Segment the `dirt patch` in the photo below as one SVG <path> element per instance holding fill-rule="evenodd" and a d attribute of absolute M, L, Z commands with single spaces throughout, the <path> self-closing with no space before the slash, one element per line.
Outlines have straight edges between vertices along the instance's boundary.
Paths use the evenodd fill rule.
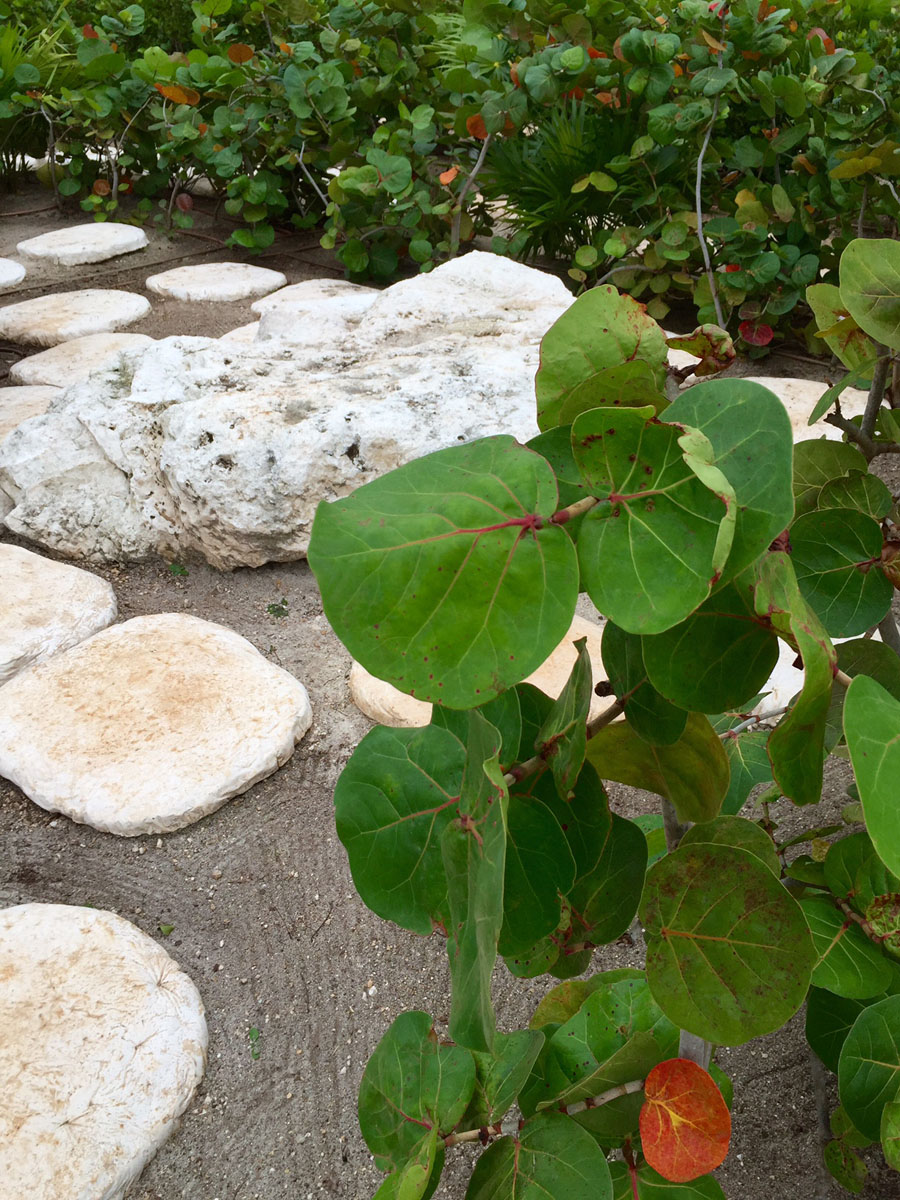
<path fill-rule="evenodd" d="M 176 834 L 123 839 L 102 834 L 41 810 L 0 779 L 0 906 L 35 901 L 94 905 L 120 914 L 157 939 L 194 979 L 206 1004 L 210 1029 L 209 1065 L 201 1087 L 179 1130 L 154 1159 L 131 1191 L 132 1200 L 311 1200 L 315 1197 L 362 1200 L 382 1182 L 357 1129 L 356 1095 L 364 1064 L 392 1019 L 406 1009 L 426 1009 L 444 1028 L 450 982 L 442 940 L 418 938 L 378 919 L 357 898 L 334 828 L 332 794 L 340 769 L 370 724 L 351 704 L 346 684 L 351 660 L 328 627 L 312 573 L 303 562 L 221 573 L 191 561 L 184 576 L 159 563 L 99 570 L 117 590 L 120 619 L 154 612 L 186 612 L 224 624 L 240 633 L 309 688 L 314 724 L 286 767 L 206 819 Z M 719 1177 L 730 1200 L 819 1200 L 844 1193 L 821 1180 L 816 1139 L 816 1117 L 801 1015 L 782 1032 L 719 1056 L 735 1085 L 734 1141 Z M 152 235 L 150 248 L 119 261 L 67 272 L 32 267 L 28 287 L 3 297 L 8 303 L 55 287 L 112 286 L 141 291 L 146 274 L 178 262 L 238 258 L 238 254 L 180 235 Z M 249 301 L 240 305 L 185 305 L 152 297 L 153 313 L 133 329 L 159 337 L 171 333 L 218 335 L 250 320 Z M 290 282 L 336 273 L 333 260 L 305 233 L 258 262 L 286 271 Z M 501 1029 L 525 1024 L 549 983 L 514 981 L 501 965 L 494 979 Z M 839 763 L 829 782 L 825 812 L 812 814 L 782 804 L 776 816 L 791 833 L 838 810 L 847 772 Z M 2 221 L 0 255 L 11 254 L 17 241 L 63 223 L 52 211 Z M 437 1198 L 462 1200 L 475 1152 L 452 1152 Z M 638 929 L 595 955 L 593 970 L 643 962 Z M 864 1200 L 900 1198 L 900 1177 L 886 1170 L 875 1152 Z M 655 808 L 653 799 L 616 787 L 613 807 L 628 816 Z M 745 373 L 798 374 L 797 364 L 768 359 Z M 3 201 L 7 212 L 38 206 L 22 195 Z"/>

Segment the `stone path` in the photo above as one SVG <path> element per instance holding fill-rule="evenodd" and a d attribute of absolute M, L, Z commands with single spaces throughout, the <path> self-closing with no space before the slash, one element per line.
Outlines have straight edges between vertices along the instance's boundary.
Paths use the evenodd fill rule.
<path fill-rule="evenodd" d="M 145 316 L 151 307 L 147 299 L 135 293 L 110 289 L 85 289 L 37 297 L 0 308 L 0 337 L 23 344 L 47 347 L 90 334 L 124 328 Z"/>
<path fill-rule="evenodd" d="M 11 290 L 19 285 L 26 277 L 26 268 L 14 260 L 0 257 L 0 292 Z"/>
<path fill-rule="evenodd" d="M 231 302 L 267 294 L 285 286 L 287 282 L 286 276 L 280 272 L 237 262 L 222 262 L 179 267 L 148 277 L 145 284 L 148 290 L 165 297 L 184 301 Z"/>
<path fill-rule="evenodd" d="M 51 231 L 18 243 L 17 251 L 24 256 L 45 261 L 62 266 L 72 266 L 99 262 L 142 249 L 148 245 L 147 234 L 137 226 L 113 222 L 91 222 Z"/>
<path fill-rule="evenodd" d="M 118 1200 L 176 1126 L 202 1077 L 206 1057 L 207 1031 L 202 1001 L 193 983 L 157 943 L 123 918 L 98 909 L 51 904 L 25 904 L 0 911 L 0 1194 L 8 1200 Z"/>
<path fill-rule="evenodd" d="M 96 371 L 108 370 L 120 362 L 122 351 L 148 347 L 154 339 L 144 334 L 111 332 L 90 334 L 61 343 L 49 349 L 22 359 L 10 369 L 10 379 L 15 383 L 25 385 L 48 385 L 61 388 L 80 382 Z"/>

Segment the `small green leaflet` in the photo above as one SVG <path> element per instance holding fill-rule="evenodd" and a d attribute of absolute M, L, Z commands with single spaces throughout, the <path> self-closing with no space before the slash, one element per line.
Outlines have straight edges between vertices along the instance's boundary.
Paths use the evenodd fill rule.
<path fill-rule="evenodd" d="M 897 1099 L 900 1088 L 900 996 L 889 997 L 865 1008 L 856 1019 L 839 1054 L 838 1083 L 840 1099 L 854 1125 L 867 1137 L 877 1141 L 880 1135 L 882 1114 L 886 1104 Z"/>
<path fill-rule="evenodd" d="M 658 1200 L 725 1200 L 725 1193 L 712 1175 L 705 1175 L 686 1183 L 674 1183 L 666 1180 L 646 1164 L 641 1165 L 634 1173 L 637 1192 L 632 1188 L 632 1173 L 628 1165 L 622 1162 L 615 1162 L 610 1167 L 613 1183 L 613 1200 L 636 1200 Z"/>
<path fill-rule="evenodd" d="M 900 247 L 895 240 L 889 238 L 855 239 L 845 247 L 840 259 L 840 291 L 841 301 L 859 326 L 877 341 L 894 350 L 900 349 Z"/>
<path fill-rule="evenodd" d="M 852 999 L 867 999 L 883 993 L 889 985 L 893 974 L 892 967 L 883 954 L 864 934 L 858 924 L 843 915 L 827 897 L 806 897 L 799 901 L 810 928 L 819 960 L 812 972 L 812 983 L 837 995 Z"/>
<path fill-rule="evenodd" d="M 799 517 L 790 528 L 791 557 L 801 593 L 818 616 L 830 637 L 851 637 L 862 633 L 878 623 L 889 609 L 893 592 L 891 584 L 879 568 L 883 538 L 879 522 L 865 513 L 845 508 L 823 508 L 820 493 L 818 509 Z"/>
<path fill-rule="evenodd" d="M 876 682 L 866 676 L 861 675 L 853 679 L 845 699 L 843 719 L 844 731 L 865 816 L 867 829 L 880 859 L 896 875 L 900 875 L 900 823 L 897 819 L 897 784 L 900 777 L 900 703 Z"/>
<path fill-rule="evenodd" d="M 538 734 L 537 743 L 548 761 L 560 795 L 564 798 L 568 798 L 584 763 L 586 742 L 586 726 L 593 693 L 591 661 L 586 648 L 586 638 L 574 642 L 577 658 L 569 677 Z"/>
<path fill-rule="evenodd" d="M 465 1128 L 480 1128 L 500 1121 L 513 1104 L 526 1082 L 536 1059 L 544 1044 L 544 1035 L 536 1030 L 519 1030 L 509 1034 L 495 1034 L 493 1054 L 473 1052 L 476 1068 L 476 1083 L 472 1101 L 460 1123 Z"/>
<path fill-rule="evenodd" d="M 518 1139 L 503 1138 L 493 1144 L 479 1159 L 466 1192 L 466 1200 L 528 1200 L 531 1196 L 545 1200 L 612 1200 L 612 1186 L 605 1154 L 597 1142 L 574 1121 L 560 1113 L 546 1113 L 530 1119 Z"/>

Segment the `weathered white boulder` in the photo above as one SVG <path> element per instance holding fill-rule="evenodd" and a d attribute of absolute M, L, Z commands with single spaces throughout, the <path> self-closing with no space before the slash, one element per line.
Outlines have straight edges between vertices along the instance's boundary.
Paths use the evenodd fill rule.
<path fill-rule="evenodd" d="M 19 547 L 0 543 L 0 587 L 3 599 L 0 609 L 0 685 L 23 668 L 79 643 L 110 624 L 117 615 L 116 597 L 111 585 L 97 576 L 73 566 L 56 562 Z"/>
<path fill-rule="evenodd" d="M 254 302 L 250 309 L 260 317 L 284 306 L 313 313 L 321 303 L 339 299 L 345 301 L 348 309 L 355 308 L 360 314 L 367 309 L 378 295 L 378 290 L 341 279 L 314 279 L 284 287 Z"/>
<path fill-rule="evenodd" d="M 26 269 L 22 264 L 7 258 L 0 258 L 0 292 L 11 290 L 23 281 L 27 274 Z"/>
<path fill-rule="evenodd" d="M 10 370 L 11 382 L 26 385 L 43 384 L 61 388 L 86 379 L 93 371 L 113 369 L 120 361 L 123 351 L 149 346 L 154 340 L 146 334 L 106 332 L 91 334 L 61 343 L 51 348 L 20 360 Z"/>
<path fill-rule="evenodd" d="M 841 440 L 843 435 L 840 430 L 821 419 L 812 426 L 808 426 L 808 419 L 822 395 L 827 389 L 827 385 L 818 381 L 795 378 L 767 377 L 750 377 L 753 381 L 766 387 L 777 395 L 784 405 L 790 417 L 795 442 L 813 439 Z M 841 394 L 840 401 L 843 416 L 850 417 L 861 415 L 865 409 L 868 394 L 860 389 L 848 388 Z"/>
<path fill-rule="evenodd" d="M 107 629 L 78 645 L 19 673 L 0 689 L 0 774 L 16 783 L 37 805 L 105 831 L 122 835 L 176 830 L 201 818 L 282 766 L 312 721 L 305 687 L 287 672 L 269 663 L 248 641 L 224 627 L 186 615 L 160 614 L 133 619 Z"/>
<path fill-rule="evenodd" d="M 13 430 L 26 420 L 45 412 L 52 400 L 60 394 L 60 387 L 43 386 L 17 386 L 0 389 L 0 443 Z"/>
<path fill-rule="evenodd" d="M 125 328 L 149 313 L 152 307 L 146 298 L 135 293 L 110 289 L 85 289 L 37 297 L 0 308 L 0 336 L 14 342 L 45 347 L 91 334 Z"/>
<path fill-rule="evenodd" d="M 221 262 L 178 267 L 149 277 L 146 281 L 147 289 L 162 296 L 187 301 L 232 302 L 266 294 L 284 286 L 287 282 L 286 276 L 280 272 L 237 262 Z"/>
<path fill-rule="evenodd" d="M 218 341 L 243 346 L 252 344 L 256 338 L 260 324 L 259 319 L 229 331 L 220 337 Z"/>
<path fill-rule="evenodd" d="M 207 1048 L 207 1030 L 202 1001 L 192 981 L 157 943 L 128 921 L 104 910 L 53 904 L 25 904 L 0 911 L 0 1146 L 0 1195 L 9 1200 L 121 1200 L 127 1188 L 176 1127 L 202 1078 Z"/>
<path fill-rule="evenodd" d="M 17 251 L 27 257 L 44 260 L 63 266 L 71 266 L 99 262 L 139 250 L 147 246 L 148 240 L 145 231 L 135 226 L 113 222 L 92 222 L 58 229 L 23 241 L 17 245 Z"/>
<path fill-rule="evenodd" d="M 542 335 L 572 301 L 561 280 L 501 257 L 474 252 L 415 279 L 400 282 L 378 294 L 357 325 L 339 339 L 326 327 L 313 345 L 258 337 L 249 346 L 211 339 L 163 339 L 133 358 L 133 373 L 108 373 L 67 389 L 63 406 L 17 430 L 0 449 L 0 491 L 12 506 L 5 520 L 10 529 L 66 555 L 96 561 L 198 553 L 221 569 L 303 556 L 317 502 L 344 495 L 363 482 L 437 448 L 506 430 L 524 441 L 537 434 L 533 381 Z M 272 312 L 261 323 L 282 318 Z"/>
<path fill-rule="evenodd" d="M 357 662 L 353 662 L 348 682 L 351 699 L 365 715 L 380 724 L 395 727 L 414 727 L 428 725 L 431 719 L 432 705 L 409 696 L 371 674 Z M 587 639 L 587 651 L 591 659 L 593 684 L 607 679 L 601 656 L 602 625 L 576 615 L 566 636 L 546 660 L 526 680 L 554 699 L 560 694 L 571 673 L 577 657 L 574 642 L 583 637 Z M 594 718 L 610 704 L 610 699 L 592 696 L 589 717 Z"/>

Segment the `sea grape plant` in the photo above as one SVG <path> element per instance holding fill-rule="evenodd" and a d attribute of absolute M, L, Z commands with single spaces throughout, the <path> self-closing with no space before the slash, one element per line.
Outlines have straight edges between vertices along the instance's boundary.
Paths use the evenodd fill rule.
<path fill-rule="evenodd" d="M 569 1200 L 723 1197 L 713 1171 L 728 1154 L 731 1083 L 710 1058 L 711 1047 L 737 1045 L 780 1028 L 806 1001 L 808 1042 L 838 1078 L 840 1101 L 825 1162 L 849 1190 L 859 1190 L 865 1169 L 856 1148 L 880 1139 L 889 1165 L 900 1169 L 900 845 L 896 784 L 900 771 L 900 662 L 890 610 L 896 574 L 896 501 L 869 463 L 900 448 L 896 416 L 882 401 L 891 356 L 900 349 L 900 246 L 857 241 L 845 253 L 840 287 L 814 300 L 831 314 L 822 334 L 873 381 L 871 412 L 855 423 L 841 415 L 839 384 L 827 396 L 848 441 L 793 444 L 790 420 L 778 397 L 758 383 L 723 376 L 680 390 L 666 350 L 679 342 L 699 355 L 698 376 L 719 374 L 734 353 L 728 336 L 709 325 L 682 339 L 668 338 L 638 302 L 605 285 L 582 294 L 545 335 L 535 385 L 539 434 L 525 446 L 503 433 L 430 454 L 318 508 L 309 554 L 330 622 L 351 653 L 372 673 L 433 706 L 430 724 L 417 728 L 373 727 L 353 753 L 336 786 L 336 823 L 360 896 L 374 912 L 412 932 L 446 938 L 452 989 L 447 1040 L 427 1012 L 407 1012 L 392 1022 L 365 1069 L 358 1099 L 362 1135 L 386 1176 L 378 1199 L 430 1197 L 453 1146 L 483 1144 L 467 1193 L 470 1200 L 506 1200 L 532 1194 Z M 591 719 L 592 667 L 582 641 L 569 680 L 556 701 L 522 681 L 564 638 L 583 590 L 606 618 L 601 649 L 610 704 Z M 802 836 L 781 841 L 767 802 L 782 795 L 800 807 L 820 801 L 827 754 L 849 755 L 857 782 L 843 822 L 823 828 L 814 811 Z M 490 987 L 498 956 L 512 976 L 556 978 L 525 1030 L 498 1030 Z M 785 642 L 803 663 L 803 686 L 787 707 L 750 717 Z M 638 918 L 646 941 L 646 968 L 589 973 L 594 947 L 617 940 Z M 638 822 L 613 811 L 604 783 L 623 781 L 659 798 Z M 764 785 L 762 808 L 744 807 L 757 785 Z"/>

